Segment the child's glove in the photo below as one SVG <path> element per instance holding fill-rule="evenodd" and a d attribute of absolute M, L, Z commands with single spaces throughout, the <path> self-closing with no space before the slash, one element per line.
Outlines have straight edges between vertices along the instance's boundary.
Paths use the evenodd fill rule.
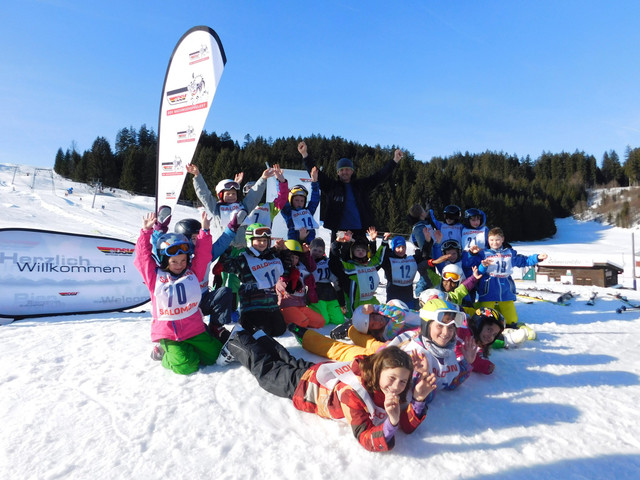
<path fill-rule="evenodd" d="M 236 232 L 246 217 L 248 212 L 244 209 L 239 209 L 234 211 L 232 215 L 231 220 L 228 225 L 228 227 L 231 231 Z"/>
<path fill-rule="evenodd" d="M 156 223 L 155 221 L 154 226 L 154 230 L 159 231 L 163 233 L 167 233 L 169 224 L 171 220 L 171 208 L 167 206 L 161 206 L 158 211 Z"/>

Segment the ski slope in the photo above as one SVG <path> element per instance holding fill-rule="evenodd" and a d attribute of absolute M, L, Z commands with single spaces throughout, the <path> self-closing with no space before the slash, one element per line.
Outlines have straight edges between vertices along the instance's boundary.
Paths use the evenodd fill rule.
<path fill-rule="evenodd" d="M 577 297 L 566 307 L 540 302 L 517 304 L 520 317 L 537 331 L 539 338 L 517 349 L 496 351 L 491 355 L 497 369 L 490 377 L 475 374 L 456 391 L 438 393 L 419 429 L 412 435 L 397 434 L 395 449 L 387 454 L 369 453 L 359 446 L 347 426 L 295 410 L 291 402 L 263 392 L 249 373 L 238 364 L 207 367 L 186 378 L 169 372 L 148 357 L 151 349 L 148 307 L 137 311 L 27 319 L 0 326 L 0 479 L 200 479 L 261 479 L 408 478 L 415 476 L 443 479 L 540 479 L 636 479 L 640 477 L 640 416 L 637 405 L 640 394 L 640 311 L 614 312 L 622 303 L 607 294 L 617 290 L 570 286 Z M 14 166 L 0 165 L 0 228 L 27 227 L 112 236 L 135 242 L 143 215 L 153 208 L 154 200 L 117 191 L 97 195 L 92 209 L 93 190 L 55 176 L 55 183 L 37 180 L 33 190 L 25 165 L 13 179 Z M 608 251 L 622 259 L 630 254 L 630 231 L 567 219 L 559 221 L 557 238 L 513 246 L 522 253 L 585 253 Z M 316 361 L 288 333 L 278 340 L 295 354 Z M 173 220 L 199 216 L 195 210 L 178 205 Z M 640 303 L 640 293 L 627 289 L 618 291 Z M 594 306 L 585 305 L 593 289 L 599 292 Z M 564 292 L 569 286 L 554 284 L 553 289 Z M 633 284 L 626 271 L 623 284 Z M 72 186 L 74 194 L 63 195 Z"/>

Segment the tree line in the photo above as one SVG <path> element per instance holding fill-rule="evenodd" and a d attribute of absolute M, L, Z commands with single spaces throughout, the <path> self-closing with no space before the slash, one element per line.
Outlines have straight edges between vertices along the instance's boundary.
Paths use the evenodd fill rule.
<path fill-rule="evenodd" d="M 624 164 L 613 150 L 604 153 L 602 167 L 598 167 L 595 157 L 579 151 L 570 154 L 543 152 L 538 159 L 522 158 L 502 152 L 458 153 L 445 157 L 435 157 L 428 161 L 417 161 L 412 153 L 406 152 L 390 181 L 377 188 L 372 197 L 373 206 L 378 213 L 378 229 L 406 234 L 411 229 L 406 213 L 414 203 L 433 208 L 438 218 L 442 220 L 441 210 L 448 204 L 456 204 L 463 209 L 475 207 L 486 212 L 488 226 L 502 226 L 509 241 L 535 240 L 552 236 L 556 231 L 554 217 L 568 217 L 578 204 L 586 204 L 588 189 L 600 185 L 620 186 L 637 185 L 640 180 L 640 149 L 627 147 Z M 90 149 L 81 154 L 74 149 L 57 150 L 54 166 L 56 173 L 75 181 L 88 183 L 99 181 L 105 186 L 118 188 L 145 195 L 155 196 L 158 139 L 155 132 L 143 125 L 138 129 L 125 127 L 117 133 L 114 150 L 105 137 L 97 137 Z M 277 139 L 245 136 L 242 146 L 226 132 L 220 135 L 203 131 L 193 159 L 211 190 L 220 179 L 231 178 L 238 172 L 245 172 L 245 181 L 258 179 L 267 164 L 280 164 L 282 168 L 303 169 L 304 165 L 296 148 L 301 138 L 291 137 Z M 311 153 L 326 172 L 334 172 L 339 159 L 345 157 L 353 159 L 357 176 L 366 176 L 380 169 L 393 155 L 396 146 L 385 147 L 364 145 L 335 136 L 328 138 L 317 134 L 305 139 Z M 187 180 L 179 199 L 196 202 L 197 198 L 191 182 Z"/>

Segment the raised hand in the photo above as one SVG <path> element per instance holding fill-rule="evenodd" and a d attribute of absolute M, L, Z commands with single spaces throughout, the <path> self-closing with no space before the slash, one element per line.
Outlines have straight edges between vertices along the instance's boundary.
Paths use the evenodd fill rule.
<path fill-rule="evenodd" d="M 297 147 L 297 148 L 302 157 L 305 158 L 308 156 L 307 146 L 305 142 L 304 141 L 300 141 Z"/>
<path fill-rule="evenodd" d="M 153 212 L 151 212 L 146 214 L 143 218 L 143 227 L 141 227 L 145 230 L 152 230 L 156 220 L 156 214 Z"/>
<path fill-rule="evenodd" d="M 194 164 L 187 164 L 185 168 L 186 168 L 187 172 L 188 172 L 195 176 L 194 177 L 199 175 L 200 173 L 198 167 Z"/>

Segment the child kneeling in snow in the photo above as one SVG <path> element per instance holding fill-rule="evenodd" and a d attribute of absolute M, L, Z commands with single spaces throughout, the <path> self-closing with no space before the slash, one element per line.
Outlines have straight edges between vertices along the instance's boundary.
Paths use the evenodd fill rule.
<path fill-rule="evenodd" d="M 215 363 L 222 347 L 221 343 L 206 332 L 202 314 L 199 305 L 201 298 L 200 284 L 207 273 L 207 267 L 211 259 L 212 239 L 208 230 L 209 220 L 203 211 L 202 228 L 199 233 L 195 251 L 190 241 L 182 234 L 168 233 L 161 235 L 155 244 L 160 265 L 159 267 L 152 255 L 152 245 L 150 241 L 157 215 L 150 213 L 144 217 L 142 230 L 135 247 L 135 266 L 140 272 L 151 294 L 153 320 L 151 330 L 152 341 L 159 342 L 160 348 L 155 348 L 151 358 L 162 360 L 163 366 L 179 374 L 189 374 L 198 370 L 200 364 L 211 365 Z"/>

